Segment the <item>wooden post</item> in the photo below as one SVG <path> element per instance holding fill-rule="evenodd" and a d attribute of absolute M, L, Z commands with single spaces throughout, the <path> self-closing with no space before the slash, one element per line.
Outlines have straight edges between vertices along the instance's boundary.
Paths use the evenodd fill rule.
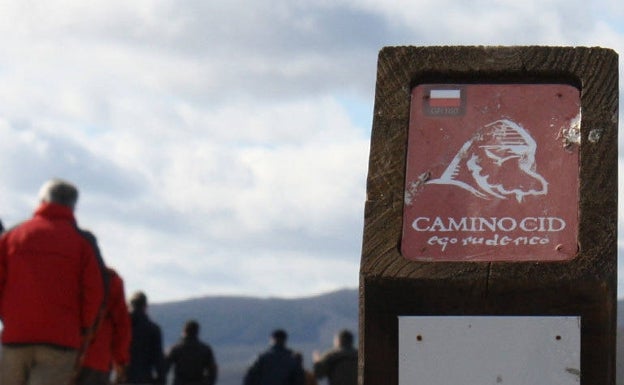
<path fill-rule="evenodd" d="M 532 46 L 528 47 L 387 47 L 380 50 L 369 165 L 362 257 L 360 271 L 360 385 L 398 385 L 398 316 L 447 316 L 466 315 L 581 316 L 581 384 L 615 385 L 615 349 L 617 290 L 617 195 L 618 57 L 614 51 L 601 48 Z M 414 137 L 414 132 L 433 121 L 423 112 L 421 122 L 414 117 L 421 104 L 437 96 L 431 90 L 451 90 L 439 93 L 442 97 L 461 98 L 449 105 L 467 108 L 466 116 L 475 111 L 469 95 L 479 85 L 513 88 L 528 85 L 557 85 L 576 88 L 580 105 L 580 131 L 565 132 L 558 127 L 531 127 L 508 114 L 490 122 L 476 122 L 471 134 L 458 141 L 462 150 L 451 139 L 455 134 L 436 137 Z M 500 187 L 465 188 L 454 179 L 460 172 L 445 159 L 418 158 L 415 146 L 447 148 L 448 153 L 466 162 L 465 152 L 478 142 L 501 164 L 507 157 L 490 153 L 502 151 L 494 130 L 514 132 L 525 149 L 509 157 L 534 159 L 519 167 L 535 179 L 529 188 L 523 184 L 515 195 Z M 501 237 L 520 226 L 531 236 L 544 236 L 542 246 L 519 245 L 511 248 L 488 248 L 478 242 L 467 248 L 478 231 L 474 221 L 461 223 L 461 218 L 478 218 L 482 211 L 487 218 L 495 217 L 492 230 L 481 228 L 482 234 Z M 440 195 L 445 201 L 423 202 L 424 196 L 435 187 L 441 190 L 456 189 L 449 195 Z M 528 211 L 524 218 L 520 203 L 539 202 L 543 217 Z M 455 249 L 436 243 L 444 229 L 455 238 Z M 454 199 L 471 203 L 471 211 L 461 211 L 450 225 L 448 219 L 459 205 Z M 563 188 L 557 175 L 541 176 L 549 166 L 551 172 L 559 167 L 568 182 Z M 550 193 L 562 194 L 544 202 L 540 195 L 547 185 Z M 440 222 L 434 224 L 433 213 L 442 206 L 449 206 L 440 215 Z M 546 151 L 548 138 L 561 145 L 560 149 Z M 522 237 L 512 232 L 505 246 Z M 517 210 L 509 214 L 505 205 L 515 205 Z M 446 130 L 444 118 L 440 118 L 440 131 Z M 570 172 L 571 158 L 579 171 Z M 464 113 L 449 108 L 443 114 Z M 555 119 L 569 119 L 566 111 Z M 482 111 L 493 111 L 481 104 Z M 537 235 L 538 222 L 543 233 Z"/>

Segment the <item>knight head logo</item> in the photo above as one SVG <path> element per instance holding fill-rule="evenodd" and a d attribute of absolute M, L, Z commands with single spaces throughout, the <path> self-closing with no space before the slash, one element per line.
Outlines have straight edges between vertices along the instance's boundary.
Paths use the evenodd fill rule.
<path fill-rule="evenodd" d="M 427 180 L 427 184 L 453 185 L 468 191 L 479 198 L 486 199 L 498 198 L 503 200 L 513 196 L 520 203 L 527 196 L 547 195 L 548 189 L 548 183 L 536 170 L 535 154 L 537 147 L 536 142 L 522 126 L 508 119 L 501 119 L 488 124 L 479 129 L 461 148 L 439 178 Z"/>

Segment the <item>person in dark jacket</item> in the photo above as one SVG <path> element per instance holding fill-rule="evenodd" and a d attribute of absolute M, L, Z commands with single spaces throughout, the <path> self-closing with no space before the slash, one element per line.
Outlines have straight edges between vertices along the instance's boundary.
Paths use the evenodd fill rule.
<path fill-rule="evenodd" d="M 166 358 L 166 371 L 167 373 L 172 365 L 174 368 L 174 380 L 173 385 L 213 385 L 216 383 L 218 370 L 212 349 L 209 345 L 203 342 L 199 338 L 199 323 L 194 320 L 189 320 L 184 327 L 182 339 L 177 344 L 173 346 Z"/>
<path fill-rule="evenodd" d="M 272 332 L 272 343 L 268 350 L 260 354 L 248 370 L 244 378 L 243 385 L 302 385 L 304 380 L 303 369 L 301 363 L 297 360 L 293 351 L 286 347 L 287 333 L 283 330 L 279 329 Z"/>
<path fill-rule="evenodd" d="M 322 355 L 315 351 L 313 354 L 314 368 L 314 374 L 319 379 L 327 377 L 330 385 L 357 385 L 358 357 L 358 352 L 353 346 L 353 334 L 347 330 L 341 330 L 334 338 L 334 347 Z"/>
<path fill-rule="evenodd" d="M 132 310 L 130 314 L 131 318 L 131 334 L 130 361 L 126 371 L 126 383 L 131 384 L 165 384 L 165 367 L 164 356 L 162 346 L 162 335 L 161 328 L 148 317 L 147 312 L 147 296 L 142 292 L 137 292 L 132 297 L 130 302 Z"/>
<path fill-rule="evenodd" d="M 104 299 L 104 285 L 95 237 L 79 229 L 73 214 L 78 198 L 78 189 L 72 184 L 57 178 L 45 183 L 39 192 L 40 204 L 32 218 L 0 235 L 0 319 L 3 323 L 2 350 L 0 361 L 0 385 L 19 385 L 28 384 L 55 385 L 68 383 L 74 374 L 75 364 L 85 340 L 91 335 Z"/>

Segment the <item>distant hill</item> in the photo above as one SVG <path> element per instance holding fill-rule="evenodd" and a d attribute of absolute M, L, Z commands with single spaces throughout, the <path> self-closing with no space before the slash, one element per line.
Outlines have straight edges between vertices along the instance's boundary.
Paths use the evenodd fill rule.
<path fill-rule="evenodd" d="M 346 289 L 313 297 L 293 299 L 238 297 L 206 297 L 177 302 L 150 305 L 149 313 L 163 328 L 165 349 L 169 347 L 179 338 L 182 327 L 185 321 L 192 318 L 198 320 L 202 326 L 201 337 L 213 346 L 220 369 L 218 385 L 240 385 L 246 368 L 261 350 L 268 346 L 270 332 L 276 328 L 283 328 L 289 332 L 289 345 L 304 354 L 307 368 L 311 368 L 311 353 L 315 350 L 324 350 L 330 347 L 335 331 L 344 328 L 350 329 L 358 336 L 358 289 Z M 624 385 L 624 362 L 619 358 L 624 356 L 624 301 L 618 301 L 617 372 L 617 385 Z"/>
<path fill-rule="evenodd" d="M 152 318 L 162 326 L 165 349 L 176 343 L 186 319 L 197 319 L 202 326 L 201 338 L 213 346 L 220 370 L 218 385 L 240 385 L 246 369 L 259 352 L 268 346 L 270 332 L 277 328 L 284 328 L 289 334 L 289 347 L 304 353 L 306 368 L 311 369 L 311 355 L 314 350 L 325 350 L 331 346 L 334 333 L 339 330 L 345 328 L 352 330 L 357 340 L 358 326 L 358 289 L 347 289 L 311 297 L 292 299 L 242 297 L 205 297 L 176 302 L 152 304 L 148 310 Z M 618 304 L 617 369 L 617 385 L 624 385 L 624 312 L 624 301 L 620 300 Z"/>
<path fill-rule="evenodd" d="M 335 331 L 346 328 L 352 330 L 357 339 L 358 327 L 358 289 L 346 289 L 318 296 L 294 299 L 235 297 L 206 297 L 177 302 L 154 304 L 149 306 L 149 313 L 154 320 L 161 325 L 163 331 L 164 345 L 166 349 L 178 340 L 184 323 L 189 319 L 196 319 L 201 325 L 201 338 L 214 348 L 220 371 L 218 385 L 240 385 L 246 368 L 261 350 L 268 346 L 270 332 L 277 328 L 284 328 L 289 334 L 288 344 L 292 349 L 302 352 L 306 360 L 306 368 L 311 369 L 311 355 L 314 350 L 330 349 Z"/>

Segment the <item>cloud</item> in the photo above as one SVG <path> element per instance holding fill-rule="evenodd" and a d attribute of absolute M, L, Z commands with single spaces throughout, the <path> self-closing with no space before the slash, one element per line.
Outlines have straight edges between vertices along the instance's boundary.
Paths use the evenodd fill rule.
<path fill-rule="evenodd" d="M 471 44 L 515 44 L 604 45 L 622 51 L 624 33 L 616 15 L 623 13 L 620 2 L 542 1 L 480 1 L 469 6 L 459 1 L 345 0 L 183 1 L 163 0 L 124 2 L 116 0 L 85 2 L 58 0 L 51 2 L 3 2 L 0 6 L 0 160 L 0 216 L 8 226 L 28 216 L 36 204 L 36 192 L 45 179 L 56 175 L 75 181 L 82 190 L 77 219 L 97 234 L 107 261 L 125 277 L 127 290 L 144 289 L 154 301 L 215 293 L 299 295 L 357 284 L 372 111 L 378 50 L 387 45 Z"/>

